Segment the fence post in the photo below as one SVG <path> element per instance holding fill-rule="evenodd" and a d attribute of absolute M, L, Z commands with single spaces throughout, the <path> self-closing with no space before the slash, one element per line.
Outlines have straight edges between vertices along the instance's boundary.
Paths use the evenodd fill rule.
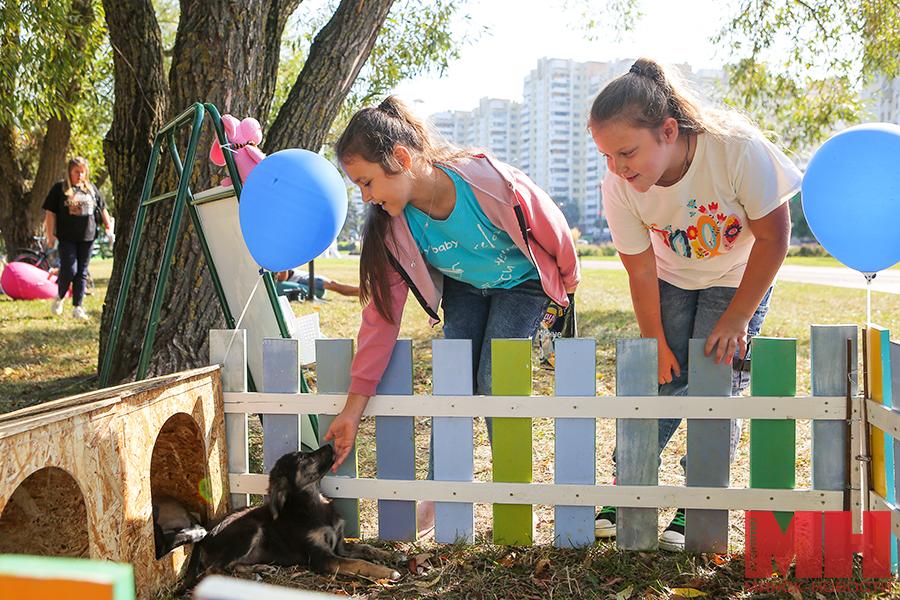
<path fill-rule="evenodd" d="M 264 338 L 262 342 L 263 370 L 263 391 L 268 392 L 297 394 L 300 390 L 300 350 L 299 341 L 295 339 L 271 338 Z M 259 415 L 263 431 L 263 472 L 268 474 L 281 455 L 300 450 L 300 415 L 274 414 Z"/>
<path fill-rule="evenodd" d="M 500 482 L 531 483 L 533 470 L 532 455 L 532 421 L 530 417 L 504 417 L 493 419 L 493 481 Z M 528 396 L 532 393 L 531 355 L 533 342 L 529 339 L 493 339 L 492 344 L 492 394 L 511 396 L 517 395 Z M 511 504 L 493 504 L 493 540 L 495 544 L 514 545 L 531 545 L 534 537 L 531 505 Z"/>
<path fill-rule="evenodd" d="M 376 448 L 377 478 L 382 479 L 414 480 L 415 473 L 414 417 L 376 416 Z M 416 541 L 416 501 L 407 501 L 378 499 L 379 538 L 383 540 Z M 376 395 L 413 395 L 412 342 L 408 339 L 399 339 L 394 346 L 389 363 L 376 390 Z"/>
<path fill-rule="evenodd" d="M 657 419 L 619 419 L 616 426 L 617 450 L 617 485 L 639 485 L 654 486 L 658 485 L 659 428 Z M 658 340 L 654 338 L 640 339 L 616 340 L 616 394 L 622 396 L 656 396 L 658 392 Z M 618 507 L 616 519 L 617 531 L 616 543 L 619 550 L 658 550 L 658 508 Z"/>
<path fill-rule="evenodd" d="M 222 364 L 222 387 L 224 392 L 246 392 L 248 388 L 247 381 L 247 368 L 246 330 L 209 330 L 210 364 Z M 225 420 L 228 469 L 230 473 L 249 473 L 248 423 L 246 414 L 225 413 Z M 233 494 L 230 497 L 232 509 L 246 507 L 250 503 L 248 494 Z"/>
<path fill-rule="evenodd" d="M 596 437 L 595 418 L 557 418 L 555 422 L 555 484 L 579 484 L 594 485 L 596 477 Z M 555 341 L 555 396 L 596 396 L 596 339 L 560 339 Z M 567 506 L 555 505 L 555 546 L 560 547 L 590 546 L 595 542 L 594 529 L 595 508 L 591 506 Z"/>
<path fill-rule="evenodd" d="M 316 356 L 317 394 L 337 394 L 347 396 L 351 382 L 350 369 L 354 351 L 354 341 L 349 339 L 317 339 L 316 344 Z M 350 538 L 360 538 L 359 515 L 359 499 L 347 498 L 337 498 L 332 501 L 345 521 L 344 536 Z M 336 476 L 358 477 L 357 448 L 355 443 L 353 448 L 345 461 L 339 467 Z M 324 445 L 323 439 L 336 415 L 319 415 L 319 443 Z"/>
<path fill-rule="evenodd" d="M 431 420 L 434 452 L 434 479 L 438 481 L 451 481 L 472 482 L 474 477 L 473 417 L 436 417 Z M 473 392 L 472 351 L 472 340 L 435 339 L 432 343 L 433 383 L 434 396 L 445 395 L 471 396 Z M 435 542 L 440 543 L 455 543 L 460 540 L 470 544 L 474 544 L 474 507 L 473 503 L 435 502 Z"/>
<path fill-rule="evenodd" d="M 856 396 L 858 392 L 857 365 L 857 345 L 858 331 L 856 325 L 811 325 L 811 392 L 813 396 L 846 396 L 848 387 L 848 371 L 850 374 L 850 396 Z M 828 420 L 813 420 L 811 428 L 812 460 L 812 489 L 839 491 L 849 494 L 847 487 L 849 466 L 848 425 L 846 421 Z M 847 341 L 851 343 L 850 365 L 848 370 Z"/>
<path fill-rule="evenodd" d="M 732 423 L 731 419 L 687 419 L 687 451 L 686 482 L 687 486 L 728 487 L 730 471 L 730 446 Z M 713 356 L 704 356 L 706 339 L 690 339 L 689 343 L 688 392 L 690 396 L 730 396 L 732 392 L 732 365 L 722 362 L 716 364 Z M 697 552 L 708 552 L 727 553 L 728 531 L 728 510 L 685 509 L 685 550 Z"/>
<path fill-rule="evenodd" d="M 752 419 L 751 423 L 750 454 L 750 488 L 795 489 L 796 436 L 796 422 L 790 419 Z M 753 356 L 751 362 L 751 396 L 796 396 L 796 339 L 756 337 L 753 341 Z M 774 517 L 785 530 L 792 519 L 793 512 L 777 511 Z"/>
<path fill-rule="evenodd" d="M 891 390 L 891 403 L 892 409 L 896 412 L 900 412 L 900 368 L 891 370 L 890 380 Z M 895 439 L 893 443 L 894 487 L 895 497 L 900 497 L 900 479 L 897 472 L 900 467 L 900 444 Z M 892 365 L 900 365 L 900 343 L 893 341 L 890 344 L 890 357 Z M 897 560 L 894 558 L 896 553 L 900 553 L 900 536 L 892 546 L 892 568 L 893 572 L 897 572 Z"/>

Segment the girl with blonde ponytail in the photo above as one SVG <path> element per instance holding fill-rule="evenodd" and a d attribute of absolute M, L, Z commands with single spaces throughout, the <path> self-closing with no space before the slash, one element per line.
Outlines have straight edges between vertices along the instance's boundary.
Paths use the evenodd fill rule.
<path fill-rule="evenodd" d="M 750 339 L 759 334 L 768 306 L 776 274 L 787 252 L 790 236 L 789 199 L 799 192 L 802 177 L 795 165 L 742 114 L 709 106 L 683 80 L 678 71 L 644 57 L 635 62 L 628 73 L 611 81 L 593 101 L 588 126 L 599 151 L 606 159 L 609 171 L 602 185 L 603 206 L 615 246 L 628 273 L 634 309 L 642 337 L 659 340 L 658 395 L 683 395 L 687 394 L 688 344 L 691 338 L 706 339 L 705 355 L 733 365 L 732 392 L 737 395 L 749 385 Z M 684 513 L 680 510 L 660 539 L 660 548 L 671 550 L 684 548 Z M 596 516 L 596 537 L 612 537 L 616 532 L 614 507 L 606 507 Z M 660 419 L 659 453 L 680 425 L 681 419 Z M 740 438 L 740 422 L 733 422 L 731 458 Z"/>

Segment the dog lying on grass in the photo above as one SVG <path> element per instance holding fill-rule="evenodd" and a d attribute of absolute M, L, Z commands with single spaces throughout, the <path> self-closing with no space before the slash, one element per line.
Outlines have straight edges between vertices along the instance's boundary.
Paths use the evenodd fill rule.
<path fill-rule="evenodd" d="M 346 543 L 343 534 L 344 522 L 329 499 L 322 496 L 320 489 L 321 479 L 330 469 L 334 461 L 334 451 L 329 444 L 312 453 L 297 452 L 286 454 L 277 460 L 270 472 L 268 490 L 269 502 L 261 506 L 240 509 L 207 526 L 208 534 L 193 550 L 182 590 L 192 589 L 204 574 L 218 572 L 261 572 L 274 565 L 285 567 L 299 565 L 324 574 L 360 575 L 371 578 L 397 580 L 401 575 L 395 570 L 377 563 L 396 562 L 392 553 L 366 545 Z"/>

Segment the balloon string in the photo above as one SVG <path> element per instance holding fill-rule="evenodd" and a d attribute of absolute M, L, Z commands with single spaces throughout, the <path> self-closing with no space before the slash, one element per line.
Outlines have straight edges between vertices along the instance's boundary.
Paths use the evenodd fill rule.
<path fill-rule="evenodd" d="M 872 282 L 876 276 L 876 273 L 863 273 L 867 283 L 866 289 L 867 293 L 867 312 L 866 323 L 871 325 L 871 286 Z"/>
<path fill-rule="evenodd" d="M 245 305 L 234 328 L 222 362 L 223 365 L 227 364 L 227 359 L 240 326 L 248 308 L 259 286 L 259 284 L 263 277 L 264 272 L 261 268 L 260 272 L 260 276 L 257 280 Z"/>

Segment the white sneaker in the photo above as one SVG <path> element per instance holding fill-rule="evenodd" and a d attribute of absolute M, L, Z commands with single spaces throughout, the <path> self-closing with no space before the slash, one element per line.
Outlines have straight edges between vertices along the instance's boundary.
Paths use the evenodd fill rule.
<path fill-rule="evenodd" d="M 61 315 L 63 310 L 64 298 L 54 298 L 51 304 L 51 313 L 55 315 Z"/>
<path fill-rule="evenodd" d="M 88 315 L 85 312 L 81 306 L 77 306 L 73 308 L 72 315 L 73 318 L 79 319 L 87 321 L 90 320 Z"/>

